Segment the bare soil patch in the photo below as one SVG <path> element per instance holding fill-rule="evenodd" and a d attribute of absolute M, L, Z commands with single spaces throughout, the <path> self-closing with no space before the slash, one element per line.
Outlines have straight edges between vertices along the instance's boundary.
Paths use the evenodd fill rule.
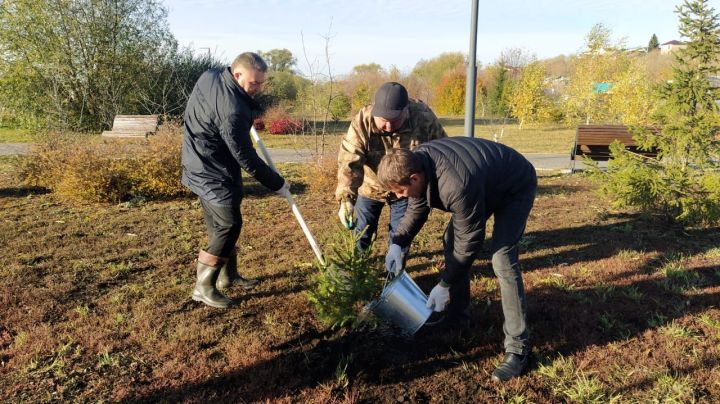
<path fill-rule="evenodd" d="M 472 332 L 465 334 L 424 334 L 406 339 L 385 328 L 344 331 L 327 330 L 317 322 L 305 295 L 314 257 L 284 200 L 251 183 L 243 208 L 245 222 L 239 246 L 241 273 L 263 280 L 256 290 L 230 289 L 229 295 L 241 302 L 236 309 L 218 310 L 190 301 L 194 275 L 193 261 L 205 235 L 200 211 L 194 199 L 108 205 L 73 205 L 40 190 L 18 189 L 0 169 L 0 283 L 0 401 L 256 402 L 266 400 L 284 402 L 364 401 L 371 402 L 608 401 L 614 397 L 627 401 L 669 400 L 711 402 L 720 397 L 720 230 L 681 230 L 631 212 L 613 210 L 593 194 L 593 186 L 580 176 L 543 176 L 523 244 L 522 258 L 535 360 L 529 375 L 501 386 L 493 384 L 488 377 L 502 357 L 502 318 L 498 289 L 485 253 L 473 266 Z M 433 260 L 441 258 L 441 237 L 448 215 L 435 212 L 413 245 L 408 272 L 428 292 L 439 278 L 432 270 Z M 321 243 L 336 227 L 333 193 L 311 193 L 300 180 L 299 166 L 285 166 L 284 172 L 294 172 L 294 192 L 305 218 Z M 381 234 L 376 246 L 379 271 L 386 238 Z"/>

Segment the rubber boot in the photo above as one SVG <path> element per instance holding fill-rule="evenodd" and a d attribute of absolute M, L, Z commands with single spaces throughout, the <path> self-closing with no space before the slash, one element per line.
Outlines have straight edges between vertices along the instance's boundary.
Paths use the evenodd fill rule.
<path fill-rule="evenodd" d="M 216 289 L 215 285 L 219 275 L 220 267 L 224 264 L 225 259 L 214 256 L 202 250 L 199 255 L 197 267 L 197 279 L 192 296 L 193 300 L 198 301 L 215 308 L 227 308 L 236 303 L 222 294 Z"/>
<path fill-rule="evenodd" d="M 221 267 L 216 286 L 221 289 L 226 289 L 233 285 L 240 286 L 246 290 L 252 289 L 260 282 L 256 279 L 245 278 L 239 275 L 237 269 L 237 256 L 234 250 L 227 262 Z"/>

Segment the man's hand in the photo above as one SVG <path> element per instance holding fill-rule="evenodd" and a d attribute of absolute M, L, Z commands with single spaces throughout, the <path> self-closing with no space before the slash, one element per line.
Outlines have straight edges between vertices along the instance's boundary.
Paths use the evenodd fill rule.
<path fill-rule="evenodd" d="M 285 180 L 281 188 L 275 191 L 277 194 L 281 196 L 286 198 L 291 195 L 290 192 L 290 186 L 289 181 Z"/>
<path fill-rule="evenodd" d="M 450 299 L 449 286 L 443 286 L 442 283 L 438 283 L 431 291 L 427 302 L 426 307 L 432 309 L 436 312 L 440 312 L 444 311 Z"/>
<path fill-rule="evenodd" d="M 391 244 L 389 248 L 385 258 L 385 262 L 386 270 L 396 276 L 400 273 L 403 268 L 403 254 L 402 249 L 399 245 L 395 244 Z"/>
<path fill-rule="evenodd" d="M 353 229 L 355 225 L 354 210 L 354 205 L 352 201 L 348 200 L 340 202 L 340 208 L 339 206 L 338 216 L 342 224 L 348 229 Z"/>

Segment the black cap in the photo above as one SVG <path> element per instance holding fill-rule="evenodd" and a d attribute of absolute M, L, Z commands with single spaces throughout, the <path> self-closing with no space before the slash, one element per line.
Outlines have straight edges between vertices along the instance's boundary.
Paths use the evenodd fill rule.
<path fill-rule="evenodd" d="M 393 82 L 386 82 L 375 92 L 375 101 L 373 106 L 372 115 L 389 120 L 393 120 L 397 118 L 408 104 L 409 99 L 407 91 L 401 83 Z"/>

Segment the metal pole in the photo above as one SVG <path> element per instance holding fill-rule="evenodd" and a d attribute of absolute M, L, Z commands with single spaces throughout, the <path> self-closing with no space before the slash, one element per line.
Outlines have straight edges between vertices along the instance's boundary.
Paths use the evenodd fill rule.
<path fill-rule="evenodd" d="M 472 0 L 471 24 L 470 37 L 470 46 L 467 67 L 466 93 L 465 114 L 465 133 L 467 137 L 474 137 L 474 117 L 475 113 L 476 85 L 477 64 L 476 59 L 477 28 L 478 6 L 478 0 Z"/>

